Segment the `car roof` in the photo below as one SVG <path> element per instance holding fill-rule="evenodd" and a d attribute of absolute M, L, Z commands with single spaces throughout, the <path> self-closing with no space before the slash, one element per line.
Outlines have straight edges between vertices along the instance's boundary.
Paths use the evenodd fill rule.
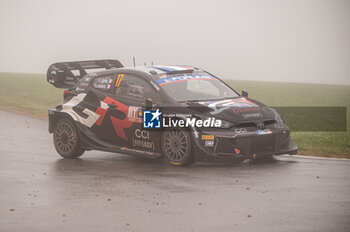
<path fill-rule="evenodd" d="M 147 76 L 151 79 L 155 80 L 160 78 L 164 75 L 176 75 L 181 74 L 192 73 L 195 71 L 203 71 L 199 69 L 191 66 L 181 65 L 153 65 L 151 66 L 139 66 L 131 67 L 115 68 L 103 71 L 96 72 L 96 74 L 100 75 L 109 74 L 122 71 L 129 72 L 133 72 L 143 74 Z M 92 76 L 92 73 L 88 74 Z"/>
<path fill-rule="evenodd" d="M 134 69 L 151 74 L 157 73 L 158 74 L 168 74 L 174 72 L 181 72 L 192 71 L 196 68 L 190 66 L 180 65 L 156 65 L 154 66 L 136 66 Z"/>

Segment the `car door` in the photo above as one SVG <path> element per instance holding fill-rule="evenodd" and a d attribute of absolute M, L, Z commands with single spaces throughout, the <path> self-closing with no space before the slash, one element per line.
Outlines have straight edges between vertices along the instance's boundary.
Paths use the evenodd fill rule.
<path fill-rule="evenodd" d="M 109 142 L 122 146 L 134 149 L 152 151 L 157 151 L 159 146 L 151 131 L 142 129 L 142 120 L 145 103 L 145 98 L 150 98 L 155 104 L 161 104 L 161 99 L 159 94 L 154 88 L 144 77 L 130 73 L 116 73 L 113 93 L 105 101 L 111 109 L 109 110 L 111 119 L 112 127 L 114 131 L 114 136 L 109 136 Z"/>

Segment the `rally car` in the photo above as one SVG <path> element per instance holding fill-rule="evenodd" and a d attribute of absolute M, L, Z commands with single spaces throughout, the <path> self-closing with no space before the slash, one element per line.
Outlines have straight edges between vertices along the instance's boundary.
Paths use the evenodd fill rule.
<path fill-rule="evenodd" d="M 163 65 L 139 66 L 126 68 L 117 60 L 94 60 L 90 61 L 64 62 L 52 64 L 47 71 L 47 81 L 56 87 L 65 89 L 63 95 L 64 101 L 55 108 L 48 111 L 49 119 L 49 132 L 53 134 L 54 145 L 58 153 L 65 158 L 75 158 L 80 156 L 87 150 L 97 150 L 138 155 L 151 158 L 164 157 L 170 164 L 181 166 L 193 164 L 196 160 L 207 157 L 252 158 L 258 158 L 284 154 L 297 154 L 297 145 L 290 136 L 290 130 L 276 111 L 255 100 L 248 98 L 248 93 L 243 90 L 241 95 L 214 75 L 195 67 Z"/>

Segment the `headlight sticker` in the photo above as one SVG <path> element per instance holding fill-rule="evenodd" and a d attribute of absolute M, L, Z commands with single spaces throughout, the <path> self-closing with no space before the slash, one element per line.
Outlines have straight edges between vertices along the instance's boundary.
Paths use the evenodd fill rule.
<path fill-rule="evenodd" d="M 203 140 L 214 140 L 215 138 L 215 136 L 213 135 L 202 135 L 201 138 Z"/>
<path fill-rule="evenodd" d="M 273 134 L 271 133 L 273 132 L 269 129 L 266 129 L 262 130 L 258 130 L 255 132 L 259 135 Z"/>

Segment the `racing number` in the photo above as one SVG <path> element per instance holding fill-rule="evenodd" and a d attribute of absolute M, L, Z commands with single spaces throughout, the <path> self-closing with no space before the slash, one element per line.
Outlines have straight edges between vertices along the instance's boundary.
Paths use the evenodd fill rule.
<path fill-rule="evenodd" d="M 125 74 L 118 74 L 117 76 L 117 80 L 115 86 L 115 87 L 119 87 L 121 83 L 122 79 L 123 81 L 124 75 Z"/>

